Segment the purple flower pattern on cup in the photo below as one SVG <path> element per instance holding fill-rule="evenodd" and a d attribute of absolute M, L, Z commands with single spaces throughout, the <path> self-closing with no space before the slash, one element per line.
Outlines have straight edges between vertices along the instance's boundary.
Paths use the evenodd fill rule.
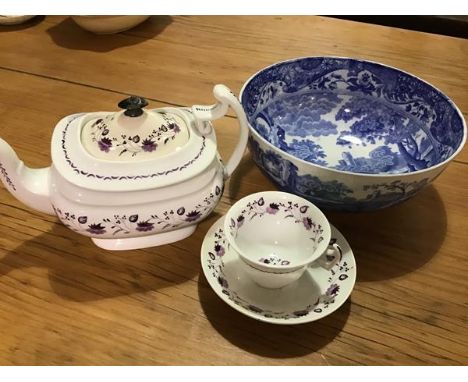
<path fill-rule="evenodd" d="M 274 255 L 271 255 L 271 256 L 259 258 L 259 262 L 262 263 L 270 265 L 281 265 L 285 266 L 290 264 L 291 263 L 287 260 L 284 260 Z"/>
<path fill-rule="evenodd" d="M 266 212 L 269 214 L 276 214 L 279 210 L 279 205 L 276 203 L 270 203 L 268 207 L 266 208 Z"/>
<path fill-rule="evenodd" d="M 311 217 L 304 217 L 302 221 L 303 224 L 306 229 L 309 230 L 314 226 L 315 226 L 315 223 L 309 218 Z"/>
<path fill-rule="evenodd" d="M 340 288 L 338 284 L 334 283 L 329 286 L 326 292 L 326 295 L 329 296 L 336 296 L 338 293 Z"/>
<path fill-rule="evenodd" d="M 294 219 L 294 223 L 303 225 L 307 231 L 310 231 L 310 238 L 317 244 L 323 241 L 323 229 L 321 225 L 313 221 L 313 220 L 307 213 L 310 207 L 306 205 L 300 205 L 291 201 L 281 202 L 266 202 L 263 196 L 258 199 L 251 202 L 247 203 L 246 207 L 241 211 L 236 220 L 231 219 L 230 224 L 230 232 L 235 237 L 243 225 L 246 219 L 251 220 L 255 218 L 261 218 L 267 215 L 274 215 L 281 213 L 284 219 Z M 258 260 L 261 263 L 276 265 L 288 265 L 291 263 L 286 259 L 281 259 L 273 263 L 273 259 L 267 258 L 268 259 L 263 258 Z"/>
<path fill-rule="evenodd" d="M 215 252 L 217 256 L 223 256 L 225 254 L 225 250 L 224 246 L 220 245 L 221 244 L 216 244 L 214 248 Z"/>
<path fill-rule="evenodd" d="M 224 277 L 220 276 L 218 278 L 218 283 L 225 289 L 229 288 L 229 286 L 227 281 Z"/>

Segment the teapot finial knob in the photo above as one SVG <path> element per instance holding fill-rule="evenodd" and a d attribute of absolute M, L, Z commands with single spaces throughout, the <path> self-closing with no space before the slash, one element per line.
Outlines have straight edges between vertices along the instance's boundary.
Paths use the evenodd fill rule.
<path fill-rule="evenodd" d="M 125 99 L 120 102 L 119 101 L 118 107 L 124 109 L 125 109 L 124 115 L 131 117 L 137 117 L 143 114 L 143 112 L 142 108 L 148 105 L 148 101 L 145 98 L 136 96 L 132 96 L 130 97 Z"/>

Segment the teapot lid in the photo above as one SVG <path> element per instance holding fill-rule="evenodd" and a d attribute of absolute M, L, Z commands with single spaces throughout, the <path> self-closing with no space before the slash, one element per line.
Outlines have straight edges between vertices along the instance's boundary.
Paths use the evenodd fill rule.
<path fill-rule="evenodd" d="M 55 128 L 52 139 L 52 159 L 55 170 L 69 182 L 80 187 L 98 191 L 137 191 L 170 186 L 192 178 L 204 172 L 217 156 L 216 140 L 214 129 L 210 128 L 203 132 L 197 128 L 197 122 L 190 108 L 180 108 L 168 107 L 156 109 L 144 110 L 147 101 L 138 97 L 131 97 L 118 104 L 125 110 L 118 112 L 101 112 L 73 114 L 62 119 Z"/>
<path fill-rule="evenodd" d="M 121 101 L 118 105 L 123 111 L 102 115 L 97 115 L 87 121 L 81 132 L 81 143 L 90 155 L 96 158 L 111 161 L 143 161 L 162 157 L 170 153 L 180 150 L 188 141 L 190 136 L 188 127 L 182 118 L 175 114 L 153 110 L 142 109 L 149 104 L 143 97 L 132 96 Z"/>

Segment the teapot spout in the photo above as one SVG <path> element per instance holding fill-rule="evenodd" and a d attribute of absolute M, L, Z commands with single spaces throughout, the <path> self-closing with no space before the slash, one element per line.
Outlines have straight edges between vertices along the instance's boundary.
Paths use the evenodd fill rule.
<path fill-rule="evenodd" d="M 6 188 L 19 200 L 31 208 L 48 214 L 55 215 L 50 199 L 49 183 L 50 173 L 50 167 L 38 169 L 32 169 L 27 167 L 18 157 L 10 145 L 0 138 L 0 178 Z"/>

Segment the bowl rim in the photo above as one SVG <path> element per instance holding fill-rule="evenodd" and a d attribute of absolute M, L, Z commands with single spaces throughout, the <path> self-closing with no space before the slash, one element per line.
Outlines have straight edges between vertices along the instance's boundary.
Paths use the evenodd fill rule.
<path fill-rule="evenodd" d="M 359 58 L 355 58 L 343 56 L 302 56 L 300 57 L 283 60 L 264 67 L 253 74 L 243 84 L 239 94 L 239 99 L 242 106 L 242 97 L 246 88 L 253 79 L 262 72 L 279 65 L 306 59 L 320 58 L 348 60 L 369 63 L 377 65 L 394 70 L 414 78 L 431 87 L 446 99 L 456 112 L 461 119 L 463 128 L 463 134 L 462 139 L 457 149 L 445 160 L 430 167 L 406 173 L 364 173 L 340 170 L 306 161 L 286 152 L 271 143 L 261 136 L 252 126 L 248 118 L 247 121 L 250 131 L 255 134 L 257 138 L 287 157 L 299 162 L 304 165 L 315 166 L 321 169 L 331 171 L 335 173 L 366 177 L 386 177 L 390 178 L 395 177 L 404 177 L 422 174 L 445 166 L 457 156 L 464 147 L 467 139 L 467 125 L 463 114 L 454 101 L 438 88 L 427 81 L 417 76 L 399 68 L 376 61 Z"/>
<path fill-rule="evenodd" d="M 267 190 L 254 193 L 247 195 L 235 202 L 226 213 L 223 227 L 226 238 L 229 243 L 243 260 L 258 270 L 266 272 L 279 271 L 278 273 L 289 273 L 297 270 L 312 263 L 323 255 L 327 250 L 331 237 L 331 228 L 330 223 L 323 211 L 312 202 L 298 195 L 289 192 L 272 190 Z M 305 259 L 285 266 L 283 265 L 260 264 L 253 260 L 240 249 L 231 233 L 229 228 L 231 219 L 235 218 L 234 212 L 242 208 L 247 202 L 267 195 L 281 201 L 283 197 L 292 198 L 308 206 L 314 213 L 320 217 L 323 230 L 323 241 L 318 244 L 315 251 Z"/>

